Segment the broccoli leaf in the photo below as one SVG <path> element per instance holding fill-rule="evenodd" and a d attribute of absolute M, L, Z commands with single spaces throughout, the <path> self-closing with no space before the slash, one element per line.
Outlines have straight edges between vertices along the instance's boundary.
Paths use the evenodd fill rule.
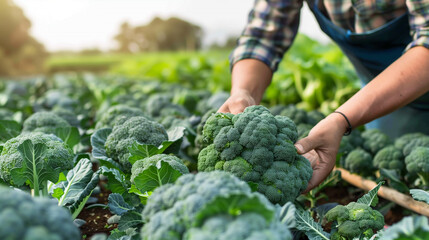
<path fill-rule="evenodd" d="M 419 189 L 412 189 L 411 188 L 410 193 L 415 200 L 426 202 L 428 205 L 429 203 L 429 192 Z"/>
<path fill-rule="evenodd" d="M 129 211 L 122 216 L 121 217 L 118 224 L 118 228 L 120 231 L 124 231 L 130 228 L 140 228 L 143 223 L 142 217 L 141 214 L 135 211 Z"/>
<path fill-rule="evenodd" d="M 384 185 L 384 181 L 380 181 L 377 185 L 377 186 L 372 189 L 366 194 L 357 200 L 357 203 L 361 203 L 374 207 L 378 202 L 378 198 L 377 193 L 380 188 L 383 183 Z"/>
<path fill-rule="evenodd" d="M 114 168 L 123 171 L 123 169 L 120 165 L 120 164 L 108 157 L 106 153 L 105 147 L 105 143 L 109 135 L 112 131 L 112 128 L 101 128 L 94 132 L 91 136 L 92 155 L 94 158 L 99 160 L 101 165 L 110 168 Z"/>
<path fill-rule="evenodd" d="M 311 217 L 309 212 L 301 209 L 297 209 L 295 214 L 296 220 L 296 228 L 299 230 L 304 232 L 309 239 L 316 240 L 329 240 L 330 236 L 331 235 L 325 232 L 324 232 L 320 224 L 314 221 L 315 220 Z"/>
<path fill-rule="evenodd" d="M 390 186 L 399 191 L 404 193 L 409 192 L 409 188 L 408 187 L 404 182 L 400 180 L 400 177 L 397 170 L 389 169 L 391 170 L 382 168 L 380 170 L 380 175 L 383 177 L 388 179 L 390 184 Z"/>
<path fill-rule="evenodd" d="M 428 218 L 424 216 L 409 216 L 404 218 L 399 222 L 391 226 L 381 233 L 380 239 L 387 240 L 398 240 L 417 239 L 429 239 L 429 229 Z"/>
<path fill-rule="evenodd" d="M 179 178 L 182 174 L 169 165 L 167 162 L 161 160 L 161 161 L 157 162 L 156 166 L 151 166 L 135 177 L 134 180 L 135 185 L 142 193 L 146 192 L 151 191 L 158 187 L 166 184 L 175 182 L 177 178 Z"/>
<path fill-rule="evenodd" d="M 291 202 L 287 202 L 287 203 L 282 206 L 282 207 L 277 209 L 277 212 L 279 220 L 289 228 L 294 228 L 296 227 L 296 223 L 295 218 L 296 209 L 295 205 Z"/>
<path fill-rule="evenodd" d="M 49 163 L 45 162 L 45 153 L 47 148 L 45 144 L 39 143 L 35 145 L 30 140 L 26 140 L 18 146 L 18 150 L 24 160 L 22 163 L 22 166 L 11 169 L 11 175 L 14 182 L 18 186 L 22 185 L 28 180 L 31 188 L 34 189 L 34 195 L 39 197 L 39 191 L 47 186 L 47 181 L 57 182 L 59 177 L 60 172 L 59 169 L 53 169 Z"/>
<path fill-rule="evenodd" d="M 73 169 L 68 172 L 67 176 L 67 180 L 60 182 L 53 187 L 54 195 L 59 201 L 58 205 L 68 208 L 71 212 L 75 212 L 76 209 L 78 209 L 83 200 L 89 196 L 97 185 L 99 180 L 99 176 L 98 172 L 93 173 L 92 166 L 92 162 L 88 159 L 81 159 L 78 163 Z"/>
<path fill-rule="evenodd" d="M 243 213 L 248 212 L 252 212 L 257 213 L 264 217 L 268 223 L 272 221 L 274 217 L 274 209 L 270 206 L 268 202 L 265 202 L 263 198 L 256 195 L 249 196 L 245 194 L 232 194 L 228 196 L 219 196 L 215 198 L 204 207 L 195 215 L 194 221 L 192 225 L 196 227 L 200 227 L 206 219 L 219 214 L 227 214 L 233 216 L 237 216 Z"/>
<path fill-rule="evenodd" d="M 13 138 L 19 135 L 21 131 L 21 125 L 18 123 L 14 121 L 8 120 L 0 120 L 0 142 L 5 142 L 12 138 Z"/>
<path fill-rule="evenodd" d="M 157 154 L 161 154 L 165 152 L 170 146 L 176 149 L 181 148 L 180 147 L 181 141 L 184 135 L 185 127 L 177 127 L 167 131 L 168 137 L 168 141 L 164 141 L 160 146 L 149 145 L 145 144 L 141 144 L 136 141 L 128 149 L 130 153 L 130 157 L 128 159 L 131 164 L 134 164 L 138 160 L 153 156 Z M 174 145 L 179 145 L 178 148 Z"/>
<path fill-rule="evenodd" d="M 125 201 L 121 194 L 113 193 L 109 195 L 108 200 L 108 204 L 110 211 L 114 214 L 121 216 L 128 212 L 129 211 L 134 210 L 134 207 L 132 207 L 127 203 Z"/>
<path fill-rule="evenodd" d="M 75 127 L 63 127 L 59 128 L 56 128 L 54 132 L 54 134 L 65 142 L 71 149 L 80 142 L 80 137 L 79 130 Z"/>
<path fill-rule="evenodd" d="M 126 177 L 124 173 L 117 169 L 113 168 L 109 168 L 105 166 L 101 166 L 100 169 L 101 174 L 107 177 L 108 181 L 108 187 L 113 193 L 117 193 L 121 194 L 127 191 L 128 188 L 130 184 Z"/>

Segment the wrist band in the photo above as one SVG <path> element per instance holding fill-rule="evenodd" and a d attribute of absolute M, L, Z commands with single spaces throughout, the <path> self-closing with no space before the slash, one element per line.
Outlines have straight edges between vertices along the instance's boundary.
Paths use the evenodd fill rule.
<path fill-rule="evenodd" d="M 334 111 L 334 113 L 338 113 L 342 115 L 345 119 L 347 121 L 348 127 L 346 129 L 346 133 L 345 131 L 344 136 L 347 136 L 351 134 L 352 128 L 352 127 L 348 119 L 345 114 L 342 114 L 344 113 L 338 111 Z"/>

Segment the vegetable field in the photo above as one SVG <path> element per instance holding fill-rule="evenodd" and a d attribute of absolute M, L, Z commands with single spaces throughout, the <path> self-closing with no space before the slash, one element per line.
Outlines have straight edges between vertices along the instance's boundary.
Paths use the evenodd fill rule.
<path fill-rule="evenodd" d="M 227 98 L 230 86 L 228 61 L 222 57 L 204 54 L 179 55 L 162 54 L 158 57 L 116 61 L 102 75 L 79 72 L 79 67 L 61 69 L 78 72 L 57 74 L 20 81 L 0 81 L 0 239 L 71 239 L 146 239 L 151 240 L 186 239 L 191 240 L 214 239 L 285 239 L 429 239 L 429 136 L 419 133 L 412 133 L 393 140 L 378 130 L 357 129 L 342 139 L 335 169 L 323 183 L 308 193 L 301 195 L 313 173 L 310 162 L 297 153 L 293 144 L 308 134 L 310 129 L 359 89 L 350 65 L 334 46 L 323 46 L 301 35 L 282 64 L 288 65 L 278 72 L 261 105 L 248 107 L 244 112 L 235 115 L 215 112 Z"/>

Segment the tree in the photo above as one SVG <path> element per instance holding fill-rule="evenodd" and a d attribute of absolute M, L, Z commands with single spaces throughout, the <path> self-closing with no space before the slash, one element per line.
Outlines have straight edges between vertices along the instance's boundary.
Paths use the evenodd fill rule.
<path fill-rule="evenodd" d="M 26 18 L 22 10 L 10 0 L 0 0 L 0 76 L 8 76 L 25 75 L 43 72 L 43 62 L 47 55 L 43 46 L 28 33 L 32 23 Z"/>
<path fill-rule="evenodd" d="M 201 48 L 201 44 L 203 33 L 202 29 L 198 26 L 176 17 L 172 17 L 166 20 L 156 17 L 151 22 L 146 25 L 132 27 L 126 22 L 121 25 L 119 34 L 115 36 L 115 40 L 119 43 L 118 51 L 125 52 L 158 51 L 197 50 Z"/>

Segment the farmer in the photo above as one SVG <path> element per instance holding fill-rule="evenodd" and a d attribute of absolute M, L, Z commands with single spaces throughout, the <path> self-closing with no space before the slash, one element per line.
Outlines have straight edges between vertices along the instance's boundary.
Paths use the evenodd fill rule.
<path fill-rule="evenodd" d="M 429 0 L 306 0 L 321 28 L 343 51 L 349 58 L 362 82 L 365 86 L 345 103 L 315 126 L 306 138 L 299 141 L 295 145 L 299 153 L 308 158 L 312 164 L 314 172 L 307 191 L 321 183 L 332 171 L 342 136 L 348 133 L 355 127 L 368 123 L 367 127 L 380 129 L 393 138 L 408 132 L 423 132 L 429 134 L 429 59 Z M 230 59 L 232 70 L 232 82 L 231 97 L 220 107 L 219 112 L 239 113 L 247 106 L 259 104 L 284 53 L 290 46 L 297 32 L 299 20 L 299 14 L 304 0 L 256 0 L 247 24 Z"/>

